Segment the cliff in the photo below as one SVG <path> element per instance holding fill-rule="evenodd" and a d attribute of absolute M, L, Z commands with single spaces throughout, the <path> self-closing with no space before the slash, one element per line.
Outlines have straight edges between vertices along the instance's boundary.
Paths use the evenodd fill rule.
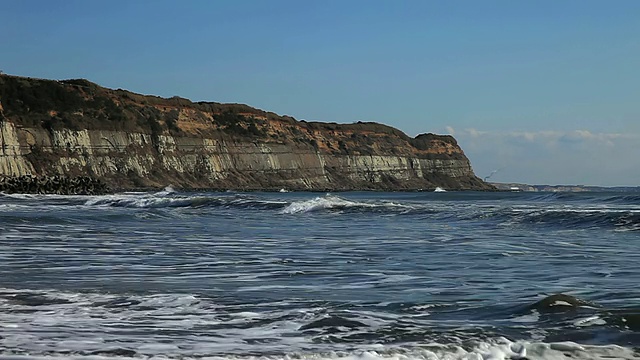
<path fill-rule="evenodd" d="M 206 102 L 195 103 L 179 97 L 165 98 L 137 94 L 123 90 L 111 90 L 82 79 L 58 81 L 0 75 L 0 175 L 13 176 L 89 176 L 102 180 L 113 188 L 128 189 L 172 185 L 184 188 L 338 190 L 369 189 L 399 190 L 404 189 L 431 189 L 438 186 L 448 189 L 490 189 L 494 188 L 475 176 L 468 160 L 453 137 L 427 134 L 411 138 L 395 128 L 373 123 L 338 124 L 300 121 L 243 105 Z"/>

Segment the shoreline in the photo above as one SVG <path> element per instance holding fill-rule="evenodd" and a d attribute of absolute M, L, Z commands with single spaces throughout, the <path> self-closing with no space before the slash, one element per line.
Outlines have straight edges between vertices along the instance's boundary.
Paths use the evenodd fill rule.
<path fill-rule="evenodd" d="M 382 188 L 378 187 L 372 188 L 305 188 L 269 187 L 259 188 L 255 187 L 239 188 L 205 187 L 195 187 L 187 188 L 170 184 L 163 187 L 111 187 L 101 180 L 90 176 L 78 176 L 74 177 L 57 175 L 53 176 L 36 176 L 32 175 L 10 176 L 0 176 L 0 192 L 7 194 L 44 194 L 67 195 L 104 195 L 128 192 L 160 192 L 168 186 L 178 191 L 185 192 L 252 192 L 281 193 L 294 192 L 321 193 L 366 192 L 376 193 L 385 192 L 435 192 L 436 188 Z M 504 190 L 494 189 L 445 189 L 446 191 L 465 192 L 479 191 L 484 192 L 509 192 Z"/>

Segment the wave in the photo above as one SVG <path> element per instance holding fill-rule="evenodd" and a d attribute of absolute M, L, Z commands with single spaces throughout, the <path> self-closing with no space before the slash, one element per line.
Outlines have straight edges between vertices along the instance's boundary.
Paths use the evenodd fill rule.
<path fill-rule="evenodd" d="M 161 191 L 153 193 L 127 193 L 99 196 L 32 195 L 3 195 L 0 199 L 0 212 L 8 212 L 40 206 L 53 209 L 70 206 L 137 208 L 141 209 L 180 208 L 252 209 L 259 211 L 268 211 L 286 215 L 301 215 L 313 213 L 327 213 L 347 215 L 363 214 L 399 216 L 420 216 L 421 220 L 452 223 L 483 222 L 488 225 L 505 226 L 515 225 L 536 227 L 541 226 L 563 229 L 589 229 L 600 228 L 621 231 L 640 231 L 640 205 L 631 203 L 640 199 L 637 195 L 609 195 L 597 197 L 598 202 L 584 199 L 596 199 L 596 195 L 557 193 L 517 195 L 507 198 L 491 198 L 492 194 L 472 194 L 473 201 L 460 202 L 455 199 L 467 199 L 466 194 L 451 194 L 452 198 L 442 198 L 441 194 L 422 194 L 418 196 L 390 195 L 387 200 L 370 196 L 363 200 L 361 195 L 341 196 L 330 194 L 308 198 L 301 194 L 185 193 L 168 187 Z M 485 200 L 475 198 L 480 195 L 485 196 Z M 572 201 L 567 198 L 580 199 L 580 201 Z"/>
<path fill-rule="evenodd" d="M 616 196 L 611 196 L 607 197 L 602 200 L 604 202 L 610 203 L 631 204 L 640 204 L 640 195 L 618 195 Z"/>
<path fill-rule="evenodd" d="M 415 200 L 356 200 L 330 194 L 309 199 L 293 200 L 289 197 L 279 199 L 275 196 L 229 193 L 214 195 L 210 193 L 193 194 L 176 192 L 170 186 L 161 191 L 154 193 L 121 194 L 89 197 L 67 197 L 75 202 L 81 198 L 85 206 L 105 206 L 139 208 L 213 207 L 267 210 L 278 211 L 282 214 L 300 214 L 325 212 L 338 213 L 364 213 L 396 215 L 433 215 L 431 218 L 449 221 L 488 220 L 494 219 L 506 224 L 515 223 L 526 225 L 544 225 L 574 228 L 593 228 L 602 227 L 625 231 L 640 230 L 640 206 L 628 204 L 640 199 L 640 196 L 629 195 L 600 197 L 598 204 L 593 204 L 581 197 L 582 202 L 576 203 L 564 200 L 576 194 L 557 193 L 529 196 L 527 205 L 498 201 L 491 203 L 478 202 L 469 204 L 437 199 Z"/>
<path fill-rule="evenodd" d="M 181 354 L 183 350 L 166 342 L 150 344 L 141 349 L 132 349 L 124 347 L 112 346 L 90 351 L 63 351 L 58 353 L 50 351 L 27 355 L 4 350 L 0 354 L 4 359 L 29 360 L 80 359 L 84 358 L 96 360 L 109 359 L 137 359 L 155 357 L 186 360 L 197 359 L 226 360 L 289 360 L 293 359 L 324 360 L 480 360 L 540 360 L 544 359 L 603 360 L 618 359 L 635 360 L 640 359 L 640 353 L 631 348 L 614 345 L 597 346 L 585 345 L 573 342 L 555 342 L 513 341 L 502 337 L 494 340 L 471 342 L 465 345 L 441 343 L 432 343 L 423 346 L 409 347 L 397 347 L 373 344 L 360 346 L 360 348 L 348 350 L 300 351 L 282 352 L 261 354 L 257 350 L 244 354 L 240 353 L 224 354 L 215 353 Z M 197 344 L 190 347 L 198 348 Z"/>
<path fill-rule="evenodd" d="M 537 202 L 557 202 L 586 203 L 615 204 L 623 204 L 636 205 L 640 204 L 640 194 L 632 193 L 611 193 L 589 192 L 539 192 L 530 193 L 525 192 L 521 193 L 517 193 L 512 197 L 519 198 Z"/>
<path fill-rule="evenodd" d="M 217 196 L 203 195 L 184 195 L 176 193 L 159 192 L 152 194 L 135 195 L 124 194 L 101 196 L 88 199 L 84 204 L 88 206 L 102 206 L 148 208 L 177 207 L 226 207 L 272 209 L 278 209 L 284 214 L 292 214 L 325 211 L 333 211 L 386 212 L 405 212 L 419 209 L 419 207 L 384 201 L 365 202 L 350 200 L 329 194 L 311 199 L 294 201 L 266 199 L 241 194 Z"/>
<path fill-rule="evenodd" d="M 248 208 L 271 209 L 278 209 L 287 204 L 286 202 L 274 200 L 265 200 L 243 195 L 225 195 L 221 196 L 201 195 L 186 195 L 164 190 L 160 192 L 151 194 L 123 194 L 100 196 L 91 198 L 85 201 L 83 205 L 90 206 L 104 206 L 117 207 L 140 208 L 168 208 L 191 207 L 195 208 L 208 207 L 227 207 Z"/>
<path fill-rule="evenodd" d="M 314 212 L 326 210 L 339 211 L 347 210 L 365 212 L 369 211 L 374 212 L 388 211 L 395 212 L 402 212 L 414 209 L 416 207 L 390 202 L 379 201 L 377 202 L 365 202 L 349 200 L 329 194 L 323 197 L 317 197 L 313 199 L 296 201 L 291 203 L 281 211 L 285 214 L 290 214 Z"/>
<path fill-rule="evenodd" d="M 358 359 L 366 360 L 385 359 L 532 359 L 601 359 L 609 358 L 640 359 L 640 353 L 631 348 L 610 344 L 591 345 L 567 340 L 566 328 L 559 331 L 564 338 L 524 339 L 516 340 L 494 333 L 491 328 L 479 329 L 471 317 L 452 328 L 440 327 L 434 321 L 416 322 L 415 312 L 425 313 L 425 304 L 400 304 L 406 311 L 389 313 L 386 304 L 365 310 L 336 303 L 285 301 L 248 304 L 192 294 L 124 294 L 69 292 L 53 290 L 21 290 L 0 288 L 0 315 L 2 334 L 0 341 L 0 358 L 75 358 L 147 358 L 157 356 L 165 358 L 195 359 L 204 357 L 220 359 Z M 608 332 L 607 339 L 638 330 L 639 314 L 631 310 L 607 310 L 569 295 L 556 294 L 524 307 L 526 312 L 539 314 L 529 326 L 541 335 L 539 327 L 549 327 L 548 317 L 564 316 L 550 326 L 562 325 L 575 332 L 586 327 L 612 326 L 619 328 L 619 332 Z M 527 313 L 510 312 L 520 328 L 525 325 L 521 318 Z M 454 309 L 445 306 L 442 310 L 447 313 Z M 428 308 L 429 312 L 437 310 L 437 306 Z"/>
<path fill-rule="evenodd" d="M 530 208 L 526 209 L 511 209 L 499 211 L 491 215 L 500 218 L 504 220 L 506 224 L 536 225 L 542 225 L 559 228 L 576 229 L 605 228 L 614 229 L 620 231 L 636 231 L 640 230 L 640 209 L 612 208 Z"/>

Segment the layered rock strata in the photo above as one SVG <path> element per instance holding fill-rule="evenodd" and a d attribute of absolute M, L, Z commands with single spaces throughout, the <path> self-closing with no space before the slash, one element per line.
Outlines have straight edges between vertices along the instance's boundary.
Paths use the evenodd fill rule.
<path fill-rule="evenodd" d="M 170 184 L 176 187 L 252 190 L 274 190 L 282 188 L 294 190 L 396 190 L 445 188 L 486 190 L 492 187 L 475 176 L 468 160 L 453 137 L 427 134 L 411 138 L 394 128 L 374 123 L 337 124 L 300 121 L 238 104 L 196 103 L 177 97 L 168 99 L 103 88 L 85 80 L 52 81 L 1 75 L 0 83 L 0 175 L 15 176 L 89 176 L 103 181 L 113 188 L 124 189 L 166 186 Z"/>

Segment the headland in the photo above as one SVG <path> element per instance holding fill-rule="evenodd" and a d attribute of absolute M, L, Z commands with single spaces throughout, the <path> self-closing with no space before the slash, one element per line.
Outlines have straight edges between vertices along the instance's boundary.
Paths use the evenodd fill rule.
<path fill-rule="evenodd" d="M 226 104 L 211 102 L 194 102 L 180 97 L 164 98 L 105 88 L 84 79 L 66 80 L 50 80 L 0 75 L 0 177 L 59 177 L 69 179 L 88 177 L 115 189 L 139 189 L 160 188 L 170 184 L 177 188 L 188 189 L 279 190 L 335 191 L 358 190 L 432 190 L 438 187 L 449 190 L 494 190 L 493 186 L 476 177 L 468 159 L 453 137 L 446 135 L 422 134 L 412 138 L 395 128 L 378 123 L 364 122 L 345 124 L 301 121 L 241 104 Z"/>

